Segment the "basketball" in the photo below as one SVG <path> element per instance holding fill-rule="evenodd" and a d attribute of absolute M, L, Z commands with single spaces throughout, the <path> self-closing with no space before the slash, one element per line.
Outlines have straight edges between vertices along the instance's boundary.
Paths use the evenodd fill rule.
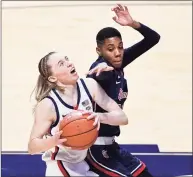
<path fill-rule="evenodd" d="M 82 115 L 82 111 L 77 111 L 66 115 L 63 119 L 60 124 L 60 130 L 62 130 L 61 138 L 65 138 L 68 140 L 62 144 L 65 146 L 70 147 L 73 149 L 81 150 L 89 148 L 95 142 L 98 135 L 97 125 L 93 127 L 94 119 L 89 120 L 86 118 L 90 115 L 89 113 L 83 114 Z"/>

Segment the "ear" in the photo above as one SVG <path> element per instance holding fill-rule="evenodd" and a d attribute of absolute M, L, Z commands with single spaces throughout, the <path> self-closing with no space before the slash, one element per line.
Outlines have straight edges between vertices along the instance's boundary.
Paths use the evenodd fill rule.
<path fill-rule="evenodd" d="M 103 56 L 101 54 L 101 49 L 98 47 L 96 47 L 96 51 L 99 56 Z"/>
<path fill-rule="evenodd" d="M 53 83 L 57 81 L 57 78 L 54 76 L 49 76 L 48 78 L 48 82 L 49 81 Z"/>

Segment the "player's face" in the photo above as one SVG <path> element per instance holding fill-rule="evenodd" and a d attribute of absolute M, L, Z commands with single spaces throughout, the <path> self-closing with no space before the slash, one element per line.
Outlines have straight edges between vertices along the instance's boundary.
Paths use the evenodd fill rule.
<path fill-rule="evenodd" d="M 78 75 L 73 64 L 69 61 L 68 57 L 59 53 L 54 53 L 56 54 L 53 54 L 49 57 L 48 64 L 51 68 L 52 76 L 51 75 L 48 79 L 52 82 L 56 82 L 58 84 L 70 85 L 74 85 L 76 82 L 78 78 Z"/>
<path fill-rule="evenodd" d="M 101 47 L 97 48 L 98 52 L 102 55 L 102 57 L 108 61 L 116 68 L 120 68 L 122 64 L 124 50 L 123 48 L 123 44 L 122 40 L 118 37 L 113 37 L 111 38 L 105 39 L 104 43 Z"/>

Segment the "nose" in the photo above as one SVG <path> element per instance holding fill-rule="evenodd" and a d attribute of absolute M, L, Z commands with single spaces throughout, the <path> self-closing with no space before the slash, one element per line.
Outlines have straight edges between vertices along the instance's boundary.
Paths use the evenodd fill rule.
<path fill-rule="evenodd" d="M 73 66 L 72 62 L 68 61 L 67 62 L 67 67 L 72 67 Z"/>
<path fill-rule="evenodd" d="M 122 54 L 121 53 L 119 49 L 115 49 L 115 56 L 118 57 Z"/>

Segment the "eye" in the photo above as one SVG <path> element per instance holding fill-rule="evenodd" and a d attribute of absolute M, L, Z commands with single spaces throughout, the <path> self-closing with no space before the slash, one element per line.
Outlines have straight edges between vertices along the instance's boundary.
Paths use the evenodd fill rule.
<path fill-rule="evenodd" d="M 58 66 L 63 66 L 64 64 L 64 62 L 60 62 L 60 65 Z"/>
<path fill-rule="evenodd" d="M 111 48 L 107 49 L 111 52 L 114 50 Z"/>
<path fill-rule="evenodd" d="M 119 49 L 123 49 L 123 46 L 119 46 Z"/>
<path fill-rule="evenodd" d="M 69 58 L 66 56 L 65 55 L 65 60 L 68 61 L 69 61 Z"/>

